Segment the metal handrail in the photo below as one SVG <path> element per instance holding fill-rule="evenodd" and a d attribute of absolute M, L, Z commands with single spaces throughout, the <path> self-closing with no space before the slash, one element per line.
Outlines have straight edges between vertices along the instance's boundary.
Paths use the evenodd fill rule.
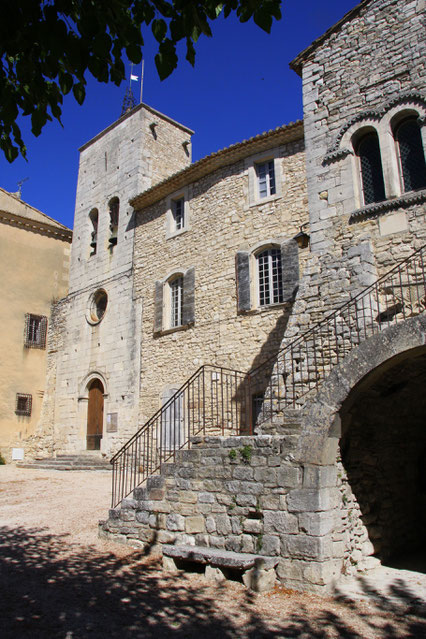
<path fill-rule="evenodd" d="M 151 475 L 159 471 L 162 464 L 175 459 L 177 451 L 190 446 L 192 436 L 223 434 L 229 435 L 252 434 L 254 429 L 267 422 L 282 421 L 282 409 L 300 407 L 308 394 L 318 388 L 321 382 L 334 366 L 341 361 L 352 348 L 368 337 L 401 320 L 424 311 L 426 306 L 425 245 L 366 288 L 280 350 L 278 353 L 247 373 L 228 368 L 209 365 L 201 366 L 134 435 L 112 458 L 113 472 L 112 507 L 116 505 Z"/>
<path fill-rule="evenodd" d="M 162 464 L 168 461 L 174 461 L 177 451 L 190 446 L 191 438 L 198 435 L 207 433 L 213 435 L 250 434 L 251 417 L 250 413 L 248 377 L 246 373 L 233 369 L 208 365 L 203 365 L 178 389 L 110 460 L 113 467 L 112 488 L 112 507 L 116 505 L 151 475 L 159 471 Z"/>
<path fill-rule="evenodd" d="M 317 390 L 321 382 L 334 366 L 340 362 L 352 348 L 369 337 L 400 321 L 424 311 L 426 307 L 425 246 L 420 248 L 389 271 L 280 350 L 278 354 L 267 360 L 250 372 L 251 392 L 263 396 L 264 400 L 256 421 L 257 426 L 264 422 L 277 420 L 283 408 L 300 407 L 310 392 Z"/>

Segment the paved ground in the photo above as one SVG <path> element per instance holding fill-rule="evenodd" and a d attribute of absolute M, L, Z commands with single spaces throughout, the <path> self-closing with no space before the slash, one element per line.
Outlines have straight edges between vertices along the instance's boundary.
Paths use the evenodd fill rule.
<path fill-rule="evenodd" d="M 216 586 L 207 583 L 202 575 L 173 575 L 162 572 L 159 559 L 97 539 L 97 520 L 105 516 L 108 508 L 110 475 L 106 472 L 67 472 L 20 469 L 0 466 L 0 635 L 2 639 L 55 639 L 167 637 L 213 639 L 275 637 L 284 639 L 296 637 L 306 638 L 385 639 L 426 637 L 426 607 L 417 600 L 424 576 L 414 573 L 390 573 L 384 582 L 382 574 L 358 581 L 354 600 L 324 598 L 292 592 L 282 587 L 267 595 L 257 595 L 245 590 L 241 584 L 232 582 Z"/>

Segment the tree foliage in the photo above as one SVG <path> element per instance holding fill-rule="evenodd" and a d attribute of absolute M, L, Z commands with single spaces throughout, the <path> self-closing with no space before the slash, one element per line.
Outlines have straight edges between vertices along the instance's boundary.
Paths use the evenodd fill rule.
<path fill-rule="evenodd" d="M 138 64 L 142 57 L 144 29 L 150 28 L 159 46 L 155 61 L 159 77 L 164 80 L 176 68 L 178 61 L 176 46 L 180 41 L 186 42 L 186 58 L 193 66 L 195 61 L 195 44 L 201 34 L 212 36 L 211 24 L 222 13 L 226 17 L 235 12 L 241 23 L 253 19 L 258 26 L 269 33 L 274 19 L 281 19 L 280 0 L 135 0 L 4 0 L 2 7 L 2 19 L 0 23 L 0 146 L 10 163 L 21 153 L 25 158 L 26 149 L 16 120 L 19 114 L 30 116 L 32 133 L 38 137 L 46 122 L 53 119 L 61 120 L 63 97 L 71 91 L 79 104 L 84 102 L 87 71 L 100 82 L 112 82 L 118 86 L 125 77 L 124 54 L 133 63 Z"/>

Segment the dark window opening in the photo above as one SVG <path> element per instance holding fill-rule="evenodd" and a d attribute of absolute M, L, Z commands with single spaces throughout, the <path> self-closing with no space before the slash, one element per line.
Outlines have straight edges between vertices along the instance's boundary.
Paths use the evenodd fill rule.
<path fill-rule="evenodd" d="M 97 244 L 98 222 L 98 209 L 94 209 L 90 212 L 89 216 L 92 226 L 91 236 L 91 240 L 90 245 L 92 249 L 92 255 L 95 255 L 97 250 Z"/>
<path fill-rule="evenodd" d="M 17 393 L 16 398 L 16 403 L 15 414 L 22 415 L 31 416 L 32 408 L 32 394 L 27 394 Z"/>
<path fill-rule="evenodd" d="M 173 201 L 172 204 L 172 210 L 174 226 L 174 231 L 182 230 L 185 226 L 184 200 L 184 198 L 180 198 Z"/>
<path fill-rule="evenodd" d="M 426 165 L 420 128 L 415 117 L 413 117 L 403 121 L 397 128 L 395 132 L 395 138 L 398 144 L 399 156 L 404 192 L 421 189 L 426 187 Z"/>
<path fill-rule="evenodd" d="M 118 239 L 118 234 L 119 212 L 119 199 L 115 197 L 109 202 L 110 224 L 110 233 L 109 242 L 110 246 L 116 246 Z"/>
<path fill-rule="evenodd" d="M 47 317 L 38 315 L 26 314 L 25 319 L 25 328 L 24 343 L 26 348 L 32 348 L 45 349 L 46 345 L 47 321 Z"/>
<path fill-rule="evenodd" d="M 378 137 L 376 133 L 368 133 L 362 137 L 357 146 L 356 153 L 359 156 L 364 206 L 371 203 L 380 202 L 386 199 L 383 173 L 380 150 Z"/>

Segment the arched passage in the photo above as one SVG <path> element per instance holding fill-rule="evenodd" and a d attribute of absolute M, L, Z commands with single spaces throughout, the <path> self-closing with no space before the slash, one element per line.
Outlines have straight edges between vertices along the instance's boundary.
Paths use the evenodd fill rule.
<path fill-rule="evenodd" d="M 305 406 L 302 416 L 301 432 L 295 454 L 296 460 L 303 466 L 334 467 L 341 453 L 344 466 L 339 469 L 337 491 L 336 507 L 331 506 L 330 511 L 334 524 L 328 535 L 330 541 L 338 541 L 341 554 L 335 558 L 358 567 L 372 566 L 369 556 L 373 554 L 386 561 L 398 552 L 408 552 L 423 542 L 426 533 L 425 512 L 426 401 L 424 396 L 426 385 L 426 313 L 391 327 L 370 338 L 352 350 L 342 362 L 334 368 L 315 397 Z M 324 489 L 318 472 L 318 483 L 313 487 L 321 493 Z M 418 557 L 414 569 L 420 570 Z"/>
<path fill-rule="evenodd" d="M 340 409 L 341 423 L 340 451 L 341 455 L 343 484 L 342 491 L 346 521 L 346 551 L 354 557 L 365 555 L 366 543 L 370 546 L 369 553 L 373 552 L 383 562 L 423 549 L 426 531 L 426 346 L 409 350 L 385 362 L 370 373 L 351 391 Z"/>
<path fill-rule="evenodd" d="M 88 399 L 87 422 L 87 450 L 100 450 L 101 441 L 103 432 L 104 395 L 104 387 L 100 379 L 96 378 L 89 382 L 88 387 Z"/>

